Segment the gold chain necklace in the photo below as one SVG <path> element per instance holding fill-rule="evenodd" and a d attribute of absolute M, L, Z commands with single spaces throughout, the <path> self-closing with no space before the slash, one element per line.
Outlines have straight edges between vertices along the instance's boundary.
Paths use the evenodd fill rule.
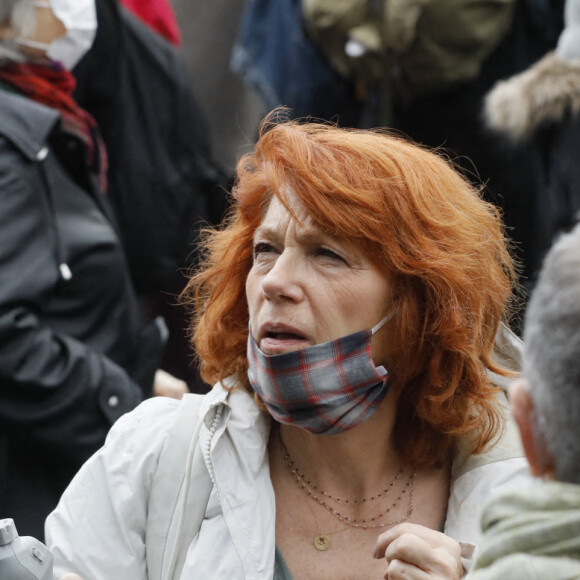
<path fill-rule="evenodd" d="M 377 500 L 381 498 L 391 490 L 404 472 L 402 467 L 393 480 L 379 493 L 369 498 L 349 499 L 334 497 L 314 484 L 302 473 L 299 470 L 290 456 L 284 444 L 281 439 L 281 447 L 283 455 L 292 474 L 298 484 L 304 488 L 307 488 L 320 494 L 332 501 L 339 503 L 352 504 L 358 504 Z"/>
<path fill-rule="evenodd" d="M 353 500 L 335 498 L 322 490 L 308 480 L 304 474 L 300 472 L 285 446 L 280 433 L 280 444 L 284 460 L 294 481 L 301 490 L 327 510 L 342 523 L 352 528 L 370 529 L 381 528 L 398 524 L 407 520 L 412 516 L 414 508 L 414 488 L 415 472 L 411 473 L 405 485 L 397 498 L 388 508 L 378 515 L 369 518 L 359 519 L 349 517 L 336 510 L 329 502 L 319 497 L 318 493 L 330 501 L 357 504 L 378 499 L 391 490 L 404 471 L 402 468 L 389 485 L 380 493 L 375 496 Z M 396 508 L 409 490 L 409 507 L 405 516 L 396 520 L 385 522 L 378 521 Z M 316 550 L 325 551 L 330 547 L 330 539 L 327 534 L 320 533 L 315 536 L 313 543 Z"/>

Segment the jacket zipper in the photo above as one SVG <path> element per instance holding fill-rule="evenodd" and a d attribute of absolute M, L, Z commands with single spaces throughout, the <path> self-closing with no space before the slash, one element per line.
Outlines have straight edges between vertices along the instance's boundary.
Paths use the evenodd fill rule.
<path fill-rule="evenodd" d="M 49 214 L 55 240 L 55 256 L 59 271 L 60 276 L 63 281 L 67 281 L 73 278 L 72 272 L 66 261 L 64 245 L 58 230 L 58 226 L 52 193 L 52 183 L 46 163 L 46 160 L 49 154 L 49 148 L 45 145 L 37 154 L 35 159 L 39 164 L 40 172 L 46 188 Z"/>
<path fill-rule="evenodd" d="M 212 483 L 216 489 L 216 493 L 219 498 L 219 493 L 216 481 L 215 472 L 211 455 L 211 444 L 221 418 L 223 407 L 221 403 L 216 409 L 215 414 L 209 429 L 209 436 L 206 441 L 204 446 L 203 453 Z"/>

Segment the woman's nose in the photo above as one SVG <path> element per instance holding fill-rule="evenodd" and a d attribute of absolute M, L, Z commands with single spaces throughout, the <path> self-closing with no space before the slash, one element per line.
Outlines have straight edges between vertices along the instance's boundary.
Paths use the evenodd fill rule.
<path fill-rule="evenodd" d="M 262 280 L 262 290 L 264 295 L 271 300 L 286 300 L 299 301 L 303 295 L 303 280 L 304 270 L 300 263 L 300 260 L 290 252 L 284 250 L 278 257 L 272 267 Z"/>

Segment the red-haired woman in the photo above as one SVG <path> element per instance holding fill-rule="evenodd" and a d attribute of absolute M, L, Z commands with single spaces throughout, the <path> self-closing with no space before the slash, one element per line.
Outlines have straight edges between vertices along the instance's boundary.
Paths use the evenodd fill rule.
<path fill-rule="evenodd" d="M 382 132 L 339 129 L 329 125 L 266 121 L 254 152 L 240 160 L 230 216 L 223 228 L 207 233 L 204 265 L 191 279 L 189 292 L 196 305 L 194 340 L 206 381 L 216 383 L 191 421 L 201 428 L 174 479 L 184 484 L 176 503 L 160 490 L 167 448 L 176 446 L 174 425 L 181 405 L 169 400 L 147 402 L 115 426 L 106 446 L 82 469 L 46 526 L 60 575 L 70 570 L 93 580 L 163 578 L 298 578 L 416 578 L 461 577 L 469 559 L 469 544 L 478 543 L 480 505 L 493 490 L 528 483 L 525 461 L 504 415 L 502 383 L 509 374 L 492 354 L 509 333 L 505 327 L 515 275 L 497 212 L 443 157 Z M 165 553 L 152 542 L 152 521 L 162 512 L 182 514 L 178 527 L 161 530 Z"/>

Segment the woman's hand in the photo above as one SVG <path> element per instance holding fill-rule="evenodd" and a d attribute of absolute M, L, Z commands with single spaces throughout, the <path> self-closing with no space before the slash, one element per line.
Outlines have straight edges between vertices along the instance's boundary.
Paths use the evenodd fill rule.
<path fill-rule="evenodd" d="M 83 580 L 81 577 L 76 574 L 70 573 L 71 574 L 67 574 L 60 579 L 61 580 Z"/>
<path fill-rule="evenodd" d="M 163 370 L 157 370 L 154 378 L 153 391 L 153 396 L 164 396 L 177 399 L 181 399 L 183 395 L 190 392 L 186 383 Z"/>
<path fill-rule="evenodd" d="M 387 564 L 385 579 L 392 580 L 404 579 L 409 580 L 456 580 L 462 577 L 464 573 L 461 561 L 461 548 L 459 543 L 443 533 L 415 524 L 403 523 L 381 534 L 378 538 L 375 548 L 374 558 L 386 558 Z"/>

